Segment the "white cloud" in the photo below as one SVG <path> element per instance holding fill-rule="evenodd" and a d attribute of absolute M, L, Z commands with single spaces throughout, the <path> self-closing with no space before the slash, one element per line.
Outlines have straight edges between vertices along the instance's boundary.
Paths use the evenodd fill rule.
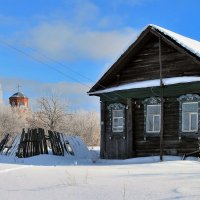
<path fill-rule="evenodd" d="M 72 60 L 86 59 L 99 60 L 105 60 L 107 61 L 112 60 L 118 56 L 135 38 L 138 33 L 138 31 L 134 29 L 123 25 L 123 17 L 117 13 L 110 13 L 104 14 L 101 6 L 98 7 L 93 1 L 87 0 L 67 0 L 64 8 L 62 8 L 53 10 L 46 15 L 37 15 L 33 16 L 29 24 L 25 25 L 26 29 L 20 29 L 21 26 L 17 26 L 19 30 L 13 31 L 12 36 L 8 36 L 7 40 L 17 46 L 21 44 L 20 48 L 25 46 L 33 48 L 40 53 L 44 54 L 54 59 L 67 61 Z M 127 0 L 126 5 L 128 2 L 137 3 L 148 0 Z M 124 2 L 121 0 L 117 0 L 119 5 Z M 0 14 L 0 23 L 4 18 Z M 31 50 L 28 47 L 25 51 Z M 25 23 L 22 19 L 21 24 Z M 2 38 L 6 39 L 6 35 Z"/>
<path fill-rule="evenodd" d="M 17 86 L 18 84 L 22 85 L 22 87 L 21 91 L 26 95 L 29 97 L 31 104 L 34 108 L 36 101 L 36 99 L 42 96 L 44 96 L 52 92 L 57 91 L 55 92 L 59 94 L 59 97 L 68 102 L 70 110 L 85 109 L 91 110 L 95 110 L 99 111 L 99 102 L 98 97 L 91 97 L 87 95 L 88 88 L 83 85 L 81 85 L 77 83 L 63 82 L 53 83 L 44 83 L 39 81 L 31 80 L 27 80 L 15 78 L 0 78 L 0 82 L 2 87 L 4 99 L 5 100 L 3 101 L 8 103 L 8 98 L 17 91 Z"/>
<path fill-rule="evenodd" d="M 100 12 L 99 8 L 95 4 L 90 1 L 84 0 L 77 0 L 75 3 L 73 0 L 74 8 L 74 22 L 75 20 L 77 24 L 79 22 L 81 23 L 90 21 L 94 21 L 100 13 Z"/>
<path fill-rule="evenodd" d="M 36 27 L 30 30 L 25 34 L 26 38 L 22 41 L 28 46 L 30 46 L 47 55 L 52 58 L 66 60 L 86 59 L 101 60 L 107 60 L 111 59 L 119 54 L 129 44 L 135 39 L 138 33 L 139 32 L 131 28 L 123 28 L 120 30 L 103 31 L 80 27 L 73 26 L 64 22 L 53 21 L 55 22 L 49 22 L 43 23 Z"/>

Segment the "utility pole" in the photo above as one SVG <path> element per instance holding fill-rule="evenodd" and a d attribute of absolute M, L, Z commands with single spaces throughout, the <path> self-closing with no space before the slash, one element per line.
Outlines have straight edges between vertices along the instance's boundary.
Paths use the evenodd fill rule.
<path fill-rule="evenodd" d="M 162 66 L 162 51 L 161 38 L 159 35 L 159 58 L 160 74 L 160 91 L 161 107 L 161 112 L 160 127 L 160 161 L 163 161 L 163 109 L 164 111 L 163 104 L 164 106 L 163 90 L 164 85 L 163 82 Z"/>

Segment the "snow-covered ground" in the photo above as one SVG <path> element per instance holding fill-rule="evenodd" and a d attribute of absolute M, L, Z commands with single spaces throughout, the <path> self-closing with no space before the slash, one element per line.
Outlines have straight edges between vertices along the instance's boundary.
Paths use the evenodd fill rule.
<path fill-rule="evenodd" d="M 81 159 L 48 155 L 42 155 L 24 159 L 19 159 L 12 157 L 8 157 L 0 156 L 0 200 L 59 200 L 63 199 L 70 200 L 146 200 L 158 200 L 187 199 L 191 200 L 196 199 L 200 200 L 200 161 L 191 158 L 183 162 L 180 157 L 165 157 L 165 162 L 160 162 L 158 157 L 139 158 L 124 160 L 99 160 L 97 151 L 94 148 L 91 152 L 90 158 L 86 159 Z"/>

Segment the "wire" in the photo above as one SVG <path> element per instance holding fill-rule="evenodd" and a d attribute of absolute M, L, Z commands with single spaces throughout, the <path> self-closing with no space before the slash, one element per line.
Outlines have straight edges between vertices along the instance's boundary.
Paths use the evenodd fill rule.
<path fill-rule="evenodd" d="M 73 80 L 81 85 L 86 87 L 90 89 L 92 87 L 88 85 L 71 76 L 70 76 L 62 71 L 48 64 L 21 50 L 8 43 L 4 41 L 0 40 L 1 43 L 10 48 L 24 55 L 41 64 L 44 65 L 60 74 Z M 63 67 L 68 69 L 75 74 L 79 75 L 79 76 L 84 78 L 92 82 L 93 82 L 91 79 L 84 75 L 74 70 L 70 67 L 48 56 L 41 53 L 38 55 L 40 55 L 48 60 L 49 60 Z M 114 91 L 112 92 L 121 98 L 127 100 L 127 98 L 126 98 L 118 93 L 119 92 Z M 100 94 L 113 101 L 116 99 L 110 97 L 110 96 L 104 93 Z M 26 45 L 26 47 L 38 53 L 35 49 Z M 159 95 L 154 92 L 152 87 L 151 86 L 151 91 L 154 95 L 159 96 Z M 106 88 L 106 87 L 98 83 L 96 84 L 104 89 Z M 131 98 L 131 102 L 134 103 L 132 100 Z"/>
<path fill-rule="evenodd" d="M 44 65 L 59 73 L 64 76 L 69 78 L 75 81 L 75 82 L 79 82 L 78 83 L 87 87 L 89 88 L 91 87 L 81 82 L 73 77 L 70 76 L 60 70 L 59 70 L 44 62 L 25 52 L 9 44 L 4 42 L 1 40 L 0 41 L 0 42 L 9 47 L 28 57 L 32 58 L 31 59 L 36 61 L 39 62 L 39 63 Z"/>
<path fill-rule="evenodd" d="M 64 76 L 65 77 L 67 77 L 73 80 L 83 86 L 88 87 L 86 88 L 91 88 L 90 86 L 84 83 L 83 83 L 77 79 L 73 78 L 73 77 L 68 75 L 60 70 L 59 70 L 52 66 L 40 60 L 25 52 L 5 42 L 1 40 L 0 41 L 2 43 L 8 47 L 26 56 L 39 63 L 46 66 L 51 69 Z M 104 94 L 103 95 L 112 100 L 114 99 L 109 96 Z"/>
<path fill-rule="evenodd" d="M 19 49 L 8 43 L 4 41 L 0 40 L 1 43 L 14 50 L 40 63 L 41 64 L 42 64 L 50 68 L 58 73 L 62 74 L 62 75 L 71 79 L 75 81 L 76 82 L 77 82 L 81 85 L 83 85 L 88 88 L 92 88 L 91 87 L 87 85 L 84 83 L 83 83 L 77 79 L 76 79 L 73 77 L 68 75 L 60 70 L 59 70 L 52 66 L 42 61 L 27 53 Z M 48 56 L 41 54 L 44 58 L 48 58 L 47 59 L 57 63 L 58 64 L 69 69 L 74 73 L 87 79 L 90 80 L 89 78 L 71 69 L 70 67 L 66 66 L 63 64 L 53 59 L 48 57 Z M 113 93 L 124 99 L 126 99 L 126 98 L 119 94 L 115 91 Z M 109 96 L 105 94 L 101 94 L 104 96 L 110 99 L 111 100 L 115 100 Z M 106 88 L 106 87 L 98 83 L 96 83 L 100 86 L 104 88 Z M 34 49 L 29 47 L 30 49 L 34 50 Z"/>
<path fill-rule="evenodd" d="M 81 77 L 85 78 L 85 79 L 90 81 L 93 82 L 95 82 L 86 76 L 74 70 L 70 67 L 66 65 L 65 65 L 62 63 L 40 52 L 40 55 L 45 58 L 63 67 L 63 68 L 67 68 L 68 69 L 75 74 L 80 76 Z M 124 99 L 126 99 L 126 98 L 119 94 L 115 91 L 113 91 L 113 93 Z M 31 50 L 36 52 L 39 53 L 37 50 L 31 47 L 26 45 L 27 48 L 31 49 Z M 99 83 L 96 84 L 104 89 L 106 88 L 106 87 Z M 108 97 L 110 98 L 108 99 L 114 100 L 114 99 L 109 97 L 109 96 L 105 94 L 101 94 Z M 91 88 L 90 86 L 89 88 Z M 134 103 L 133 101 L 132 103 Z"/>
<path fill-rule="evenodd" d="M 36 52 L 40 54 L 40 55 L 48 60 L 49 60 L 59 65 L 64 68 L 66 68 L 75 74 L 81 76 L 79 77 L 85 78 L 85 79 L 90 81 L 93 82 L 95 81 L 86 76 L 80 73 L 75 70 L 74 70 L 70 67 L 68 65 L 64 64 L 61 62 L 46 55 L 40 52 L 39 52 L 35 49 L 31 47 L 26 45 L 27 48 L 31 49 L 31 50 Z"/>

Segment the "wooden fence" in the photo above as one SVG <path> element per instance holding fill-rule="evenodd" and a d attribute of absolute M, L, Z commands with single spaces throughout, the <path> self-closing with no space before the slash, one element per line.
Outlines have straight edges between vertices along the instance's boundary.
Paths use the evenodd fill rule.
<path fill-rule="evenodd" d="M 45 131 L 42 129 L 29 129 L 26 133 L 24 129 L 21 135 L 21 139 L 20 142 L 18 146 L 17 156 L 20 157 L 29 157 L 41 154 L 48 154 L 47 142 L 46 141 Z"/>
<path fill-rule="evenodd" d="M 50 131 L 48 131 L 45 135 L 45 131 L 42 129 L 30 129 L 26 132 L 23 130 L 21 137 L 21 140 L 19 145 L 18 148 L 17 156 L 20 157 L 29 157 L 41 154 L 48 154 L 51 150 L 53 155 L 64 156 L 63 142 L 61 140 L 61 136 L 60 138 L 61 133 Z"/>
<path fill-rule="evenodd" d="M 10 134 L 6 134 L 2 139 L 0 142 L 0 153 L 6 155 L 12 155 L 15 153 L 17 157 L 22 158 L 30 157 L 33 156 L 41 154 L 48 154 L 51 152 L 53 155 L 64 156 L 64 141 L 62 133 L 60 133 L 53 131 L 49 131 L 45 132 L 45 130 L 41 129 L 28 129 L 27 132 L 24 128 L 21 134 L 22 135 L 15 136 L 13 139 Z"/>

